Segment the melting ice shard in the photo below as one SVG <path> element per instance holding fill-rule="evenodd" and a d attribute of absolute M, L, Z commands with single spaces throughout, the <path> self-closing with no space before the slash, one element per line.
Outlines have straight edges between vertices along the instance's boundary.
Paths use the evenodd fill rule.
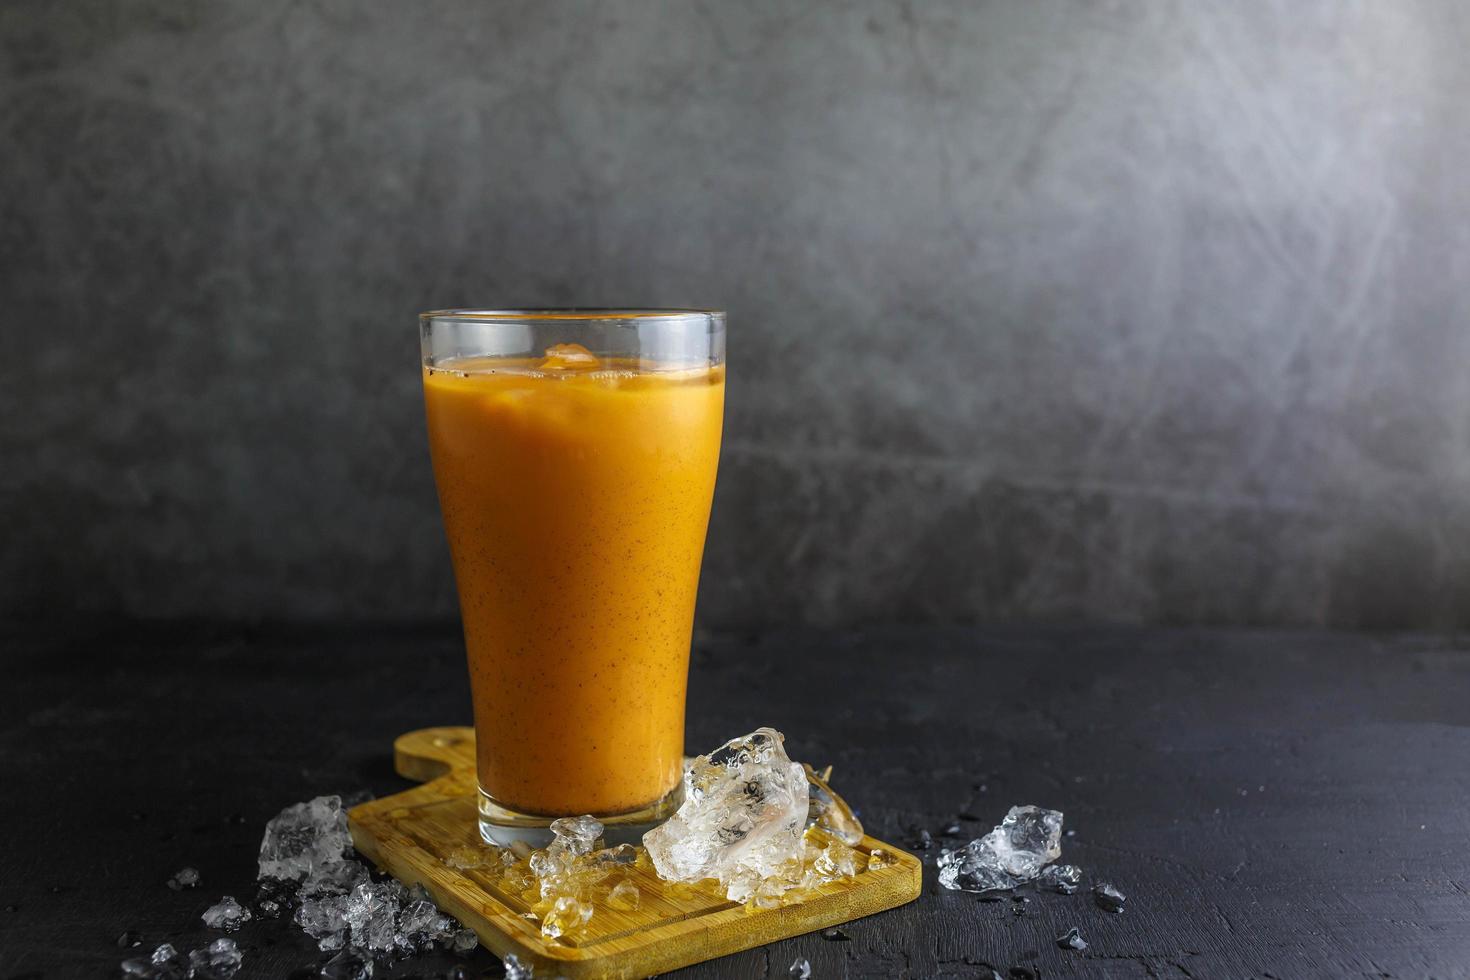
<path fill-rule="evenodd" d="M 252 918 L 251 912 L 239 904 L 232 896 L 226 895 L 215 905 L 206 910 L 201 917 L 207 926 L 233 932 Z"/>
<path fill-rule="evenodd" d="M 1036 880 L 1040 886 L 1063 894 L 1074 894 L 1078 889 L 1082 876 L 1082 870 L 1077 866 L 1068 864 L 1058 865 L 1053 864 L 1047 867 L 1038 875 Z"/>
<path fill-rule="evenodd" d="M 347 821 L 340 796 L 322 796 L 287 807 L 268 823 L 262 841 L 259 857 L 259 877 L 300 881 L 325 866 L 341 862 L 352 847 Z"/>
<path fill-rule="evenodd" d="M 1035 877 L 1044 866 L 1060 856 L 1060 841 L 1063 816 L 1061 812 L 1043 809 L 1035 806 L 1012 807 L 1000 825 L 984 838 L 995 855 L 1003 871 L 1023 880 Z"/>
<path fill-rule="evenodd" d="M 807 825 L 824 830 L 850 846 L 856 846 L 861 843 L 864 834 L 862 824 L 850 806 L 828 784 L 826 776 L 819 775 L 809 766 L 803 766 L 810 788 L 809 807 Z"/>
<path fill-rule="evenodd" d="M 643 838 L 659 876 L 670 881 L 694 882 L 710 878 L 719 879 L 731 901 L 748 901 L 766 880 L 790 876 L 792 862 L 799 862 L 803 852 L 803 834 L 809 811 L 809 783 L 801 765 L 791 762 L 784 749 L 784 735 L 770 728 L 760 728 L 751 734 L 728 742 L 712 753 L 694 759 L 684 777 L 685 800 L 675 815 Z"/>
<path fill-rule="evenodd" d="M 938 859 L 940 884 L 951 889 L 979 892 L 1010 889 L 1037 876 L 1046 865 L 1060 856 L 1060 842 L 1063 813 L 1034 806 L 1012 807 L 1000 825 L 984 837 L 972 841 L 959 851 L 943 851 Z"/>
<path fill-rule="evenodd" d="M 203 948 L 194 950 L 189 954 L 191 976 L 196 980 L 231 980 L 240 969 L 243 961 L 243 955 L 234 941 L 227 938 L 219 938 Z"/>
<path fill-rule="evenodd" d="M 1100 882 L 1093 887 L 1094 900 L 1099 907 L 1111 913 L 1121 913 L 1124 909 L 1127 897 L 1115 886 L 1108 882 Z"/>

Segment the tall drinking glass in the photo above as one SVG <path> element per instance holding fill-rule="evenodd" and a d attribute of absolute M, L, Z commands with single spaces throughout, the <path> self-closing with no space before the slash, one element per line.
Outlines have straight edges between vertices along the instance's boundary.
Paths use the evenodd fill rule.
<path fill-rule="evenodd" d="M 706 310 L 449 310 L 421 314 L 423 377 L 430 448 L 458 588 L 474 706 L 481 835 L 491 843 L 545 843 L 554 818 L 592 813 L 607 825 L 609 841 L 633 839 L 677 809 L 681 778 L 687 677 L 693 613 L 721 441 L 725 369 L 725 314 Z"/>

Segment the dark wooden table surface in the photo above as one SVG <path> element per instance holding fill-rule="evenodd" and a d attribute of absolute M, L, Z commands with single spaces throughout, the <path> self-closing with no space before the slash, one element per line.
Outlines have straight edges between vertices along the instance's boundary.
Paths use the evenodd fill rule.
<path fill-rule="evenodd" d="M 764 723 L 785 731 L 793 757 L 835 766 L 835 780 L 876 835 L 902 841 L 961 819 L 965 838 L 983 833 L 1014 803 L 1037 803 L 1066 812 L 1065 858 L 1128 893 L 1124 915 L 1105 914 L 1084 895 L 1031 894 L 1029 903 L 989 902 L 937 887 L 930 853 L 924 897 L 907 907 L 849 925 L 847 942 L 805 936 L 680 972 L 681 979 L 785 977 L 794 958 L 810 958 L 814 978 L 988 977 L 988 963 L 1005 975 L 1051 977 L 1470 977 L 1470 650 L 1451 639 L 1298 633 L 898 627 L 857 631 L 700 636 L 696 642 L 689 719 L 690 748 L 702 750 Z M 128 928 L 188 950 L 210 938 L 198 914 L 222 894 L 251 895 L 262 824 L 282 806 L 326 792 L 393 792 L 405 786 L 389 765 L 392 738 L 413 727 L 469 721 L 459 638 L 447 629 L 265 631 L 198 625 L 2 631 L 4 683 L 0 685 L 0 979 L 110 976 L 125 954 L 114 942 Z M 266 921 L 239 932 L 247 977 L 282 977 L 321 958 L 294 925 Z M 402 963 L 378 976 L 436 975 L 454 959 Z M 199 890 L 172 892 L 164 881 L 186 864 L 202 871 Z M 1075 924 L 1091 946 L 1082 953 L 1056 948 L 1054 938 Z M 479 950 L 467 963 L 498 977 L 496 960 Z"/>

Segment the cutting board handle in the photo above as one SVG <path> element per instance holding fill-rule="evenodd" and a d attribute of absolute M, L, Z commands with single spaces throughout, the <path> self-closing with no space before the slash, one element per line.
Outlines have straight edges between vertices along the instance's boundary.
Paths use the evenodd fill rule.
<path fill-rule="evenodd" d="M 465 726 L 448 726 L 415 730 L 399 736 L 394 743 L 394 763 L 396 772 L 404 778 L 420 782 L 429 782 L 457 770 L 473 770 L 475 763 L 475 743 L 473 729 Z"/>

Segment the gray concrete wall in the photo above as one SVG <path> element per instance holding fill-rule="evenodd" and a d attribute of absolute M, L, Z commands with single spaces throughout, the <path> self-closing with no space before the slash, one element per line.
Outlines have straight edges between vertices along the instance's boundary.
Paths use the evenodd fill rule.
<path fill-rule="evenodd" d="M 728 432 L 702 593 L 704 623 L 1004 618 L 1440 627 L 1470 622 L 1470 60 L 1470 12 L 1457 0 L 1402 2 L 644 2 L 18 0 L 0 6 L 0 291 L 6 344 L 0 366 L 0 614 L 398 618 L 451 615 L 455 604 L 422 431 L 414 313 L 451 305 L 639 304 L 724 306 L 731 312 Z"/>

